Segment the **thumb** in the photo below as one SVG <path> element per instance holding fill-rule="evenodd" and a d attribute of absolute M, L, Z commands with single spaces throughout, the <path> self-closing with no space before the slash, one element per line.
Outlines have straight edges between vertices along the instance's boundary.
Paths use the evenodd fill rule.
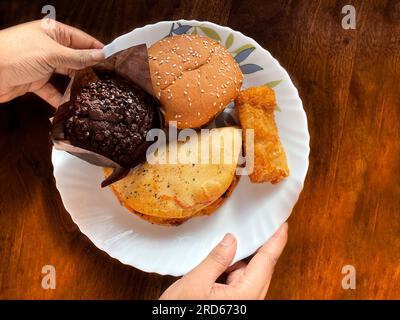
<path fill-rule="evenodd" d="M 236 253 L 237 243 L 235 237 L 229 233 L 224 236 L 222 240 L 210 253 L 200 264 L 187 274 L 188 277 L 192 277 L 199 280 L 214 283 L 218 278 L 230 265 Z"/>
<path fill-rule="evenodd" d="M 63 47 L 57 55 L 52 59 L 54 59 L 53 63 L 56 68 L 67 68 L 75 70 L 79 70 L 93 65 L 104 60 L 105 56 L 102 49 L 84 49 L 86 50 L 78 49 L 74 49 Z"/>

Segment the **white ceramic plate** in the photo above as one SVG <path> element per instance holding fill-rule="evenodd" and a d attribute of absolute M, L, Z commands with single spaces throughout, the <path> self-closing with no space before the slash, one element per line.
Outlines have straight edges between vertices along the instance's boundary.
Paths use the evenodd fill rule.
<path fill-rule="evenodd" d="M 65 152 L 53 150 L 52 158 L 57 187 L 60 192 L 64 205 L 80 229 L 97 247 L 125 264 L 133 266 L 144 271 L 177 276 L 183 275 L 199 263 L 222 238 L 226 232 L 234 233 L 238 241 L 238 247 L 235 262 L 250 255 L 271 236 L 289 216 L 302 189 L 308 166 L 309 140 L 306 115 L 297 91 L 286 71 L 280 65 L 270 54 L 252 39 L 234 30 L 208 22 L 190 21 L 182 21 L 175 22 L 169 21 L 146 26 L 135 30 L 114 40 L 105 50 L 107 56 L 136 44 L 145 43 L 149 46 L 155 42 L 169 35 L 195 32 L 219 40 L 237 58 L 244 74 L 244 87 L 254 86 L 269 83 L 275 90 L 280 111 L 275 113 L 281 139 L 285 148 L 291 173 L 290 177 L 277 185 L 263 184 L 250 184 L 248 177 L 243 177 L 231 197 L 219 210 L 209 217 L 193 218 L 179 227 L 165 227 L 150 224 L 137 217 L 121 206 L 109 188 L 101 189 L 100 184 L 103 178 L 102 169 L 91 165 Z"/>

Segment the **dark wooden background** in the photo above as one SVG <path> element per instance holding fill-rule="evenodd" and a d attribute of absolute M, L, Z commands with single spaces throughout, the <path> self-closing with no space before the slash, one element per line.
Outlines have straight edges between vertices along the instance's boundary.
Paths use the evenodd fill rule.
<path fill-rule="evenodd" d="M 298 88 L 308 116 L 311 144 L 310 166 L 304 189 L 289 221 L 289 242 L 277 266 L 267 299 L 387 299 L 400 298 L 400 16 L 400 1 L 350 1 L 317 0 L 309 1 L 274 0 L 238 1 L 221 0 L 163 1 L 35 1 L 0 1 L 0 28 L 42 17 L 41 9 L 44 4 L 55 4 L 58 20 L 83 29 L 106 43 L 121 34 L 149 23 L 180 18 L 206 20 L 229 26 L 253 38 L 270 51 L 288 71 Z M 95 248 L 78 230 L 65 210 L 55 187 L 50 159 L 51 149 L 48 138 L 50 108 L 35 97 L 26 96 L 0 106 L 0 298 L 47 299 L 95 298 L 118 299 L 157 298 L 175 278 L 145 273 L 123 265 Z M 341 7 L 351 3 L 357 8 L 357 30 L 341 29 Z M 41 267 L 47 264 L 55 265 L 57 272 L 57 290 L 41 289 Z M 343 290 L 341 268 L 348 263 L 357 269 L 357 290 Z"/>

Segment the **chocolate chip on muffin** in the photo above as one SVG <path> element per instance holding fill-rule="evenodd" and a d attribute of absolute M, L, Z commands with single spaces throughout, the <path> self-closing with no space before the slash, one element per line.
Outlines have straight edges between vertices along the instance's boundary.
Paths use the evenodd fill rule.
<path fill-rule="evenodd" d="M 72 112 L 64 125 L 64 132 L 72 145 L 98 153 L 111 159 L 123 167 L 129 167 L 137 156 L 137 148 L 146 141 L 146 135 L 154 126 L 157 116 L 155 112 L 154 99 L 140 88 L 113 74 L 106 74 L 100 79 L 89 83 L 83 87 L 70 108 Z"/>

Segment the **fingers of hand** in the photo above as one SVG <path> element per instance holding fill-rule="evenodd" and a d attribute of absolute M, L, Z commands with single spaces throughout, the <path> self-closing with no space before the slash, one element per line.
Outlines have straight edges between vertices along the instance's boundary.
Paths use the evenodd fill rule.
<path fill-rule="evenodd" d="M 79 70 L 93 65 L 104 60 L 105 56 L 102 49 L 104 45 L 93 37 L 78 29 L 58 22 L 56 22 L 55 27 L 46 31 L 48 36 L 57 42 L 52 46 L 53 50 L 49 58 L 49 63 L 55 68 L 61 70 L 70 69 Z"/>
<path fill-rule="evenodd" d="M 53 71 L 56 73 L 68 76 L 71 78 L 73 77 L 76 72 L 76 70 L 74 70 L 64 67 L 60 67 L 58 68 L 57 68 Z"/>
<path fill-rule="evenodd" d="M 50 58 L 51 62 L 50 62 L 55 68 L 59 68 L 63 69 L 67 68 L 75 70 L 79 70 L 93 65 L 99 62 L 104 60 L 105 57 L 102 49 L 93 49 L 81 50 L 66 48 L 60 46 L 59 51 Z"/>
<path fill-rule="evenodd" d="M 288 226 L 285 222 L 277 231 L 258 251 L 251 260 L 246 268 L 245 273 L 246 280 L 251 283 L 254 289 L 259 290 L 261 294 L 268 289 L 269 284 L 277 261 L 283 251 L 287 241 L 287 234 Z"/>
<path fill-rule="evenodd" d="M 22 84 L 24 85 L 15 86 L 11 88 L 5 89 L 0 91 L 0 103 L 3 103 L 11 100 L 19 96 L 21 96 L 25 94 L 25 93 L 29 91 L 29 88 L 30 84 Z"/>
<path fill-rule="evenodd" d="M 49 36 L 62 45 L 68 47 L 76 49 L 100 49 L 104 47 L 102 43 L 93 37 L 81 30 L 65 24 L 58 22 L 56 22 L 55 28 L 47 33 Z"/>
<path fill-rule="evenodd" d="M 61 93 L 52 85 L 49 83 L 47 83 L 40 88 L 34 91 L 33 92 L 51 105 L 56 108 L 60 105 L 62 97 Z"/>
<path fill-rule="evenodd" d="M 188 274 L 188 277 L 199 280 L 203 282 L 214 283 L 221 274 L 228 268 L 232 261 L 236 252 L 237 244 L 235 237 L 231 234 L 226 234 L 222 241 L 217 245 L 203 261 Z"/>
<path fill-rule="evenodd" d="M 226 281 L 227 285 L 232 285 L 230 284 L 238 283 L 241 277 L 242 276 L 247 265 L 247 263 L 243 261 L 239 261 L 236 263 L 228 268 L 226 272 L 228 273 L 227 279 Z"/>

